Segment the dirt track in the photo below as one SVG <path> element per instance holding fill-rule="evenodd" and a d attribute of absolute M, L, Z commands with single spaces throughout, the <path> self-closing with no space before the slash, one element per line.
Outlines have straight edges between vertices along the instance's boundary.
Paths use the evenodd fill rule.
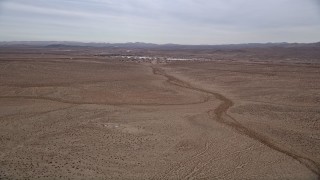
<path fill-rule="evenodd" d="M 319 149 L 319 102 L 315 99 L 319 98 L 318 68 L 312 65 L 304 66 L 292 64 L 279 65 L 238 62 L 179 62 L 161 65 L 148 63 L 141 64 L 100 59 L 63 60 L 51 59 L 32 61 L 32 54 L 16 61 L 9 55 L 0 59 L 1 76 L 0 113 L 0 177 L 6 179 L 50 179 L 54 178 L 135 179 L 270 179 L 278 178 L 299 179 L 318 179 L 320 158 Z M 312 83 L 304 84 L 306 77 Z M 277 98 L 280 93 L 282 99 Z"/>
<path fill-rule="evenodd" d="M 154 74 L 162 75 L 168 78 L 168 82 L 178 86 L 210 94 L 214 96 L 214 97 L 222 102 L 219 106 L 212 110 L 208 111 L 209 116 L 213 111 L 217 120 L 222 123 L 225 124 L 238 131 L 239 133 L 244 134 L 255 140 L 256 140 L 273 149 L 289 156 L 303 164 L 313 172 L 319 176 L 320 174 L 319 169 L 320 165 L 311 159 L 306 157 L 301 156 L 289 151 L 275 145 L 271 142 L 265 137 L 254 131 L 244 126 L 231 116 L 227 114 L 228 109 L 232 107 L 234 103 L 229 99 L 222 95 L 218 93 L 211 92 L 206 90 L 195 87 L 186 82 L 181 81 L 173 76 L 166 74 L 163 70 L 152 67 Z M 230 119 L 229 121 L 226 119 Z"/>

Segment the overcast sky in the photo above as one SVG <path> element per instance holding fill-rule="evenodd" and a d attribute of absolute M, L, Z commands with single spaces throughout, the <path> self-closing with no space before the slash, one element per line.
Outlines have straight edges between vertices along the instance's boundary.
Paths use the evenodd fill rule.
<path fill-rule="evenodd" d="M 320 41 L 320 0 L 0 0 L 0 41 L 41 40 L 99 42 L 140 42 L 163 43 L 198 44 L 252 43 L 257 42 L 315 42 Z"/>

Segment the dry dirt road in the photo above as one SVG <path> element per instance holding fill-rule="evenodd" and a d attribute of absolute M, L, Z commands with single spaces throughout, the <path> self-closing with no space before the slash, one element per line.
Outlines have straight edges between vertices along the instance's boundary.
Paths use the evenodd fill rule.
<path fill-rule="evenodd" d="M 229 62 L 174 62 L 166 64 L 136 63 L 123 62 L 96 58 L 69 59 L 65 57 L 31 58 L 27 56 L 20 58 L 7 56 L 0 59 L 0 179 L 182 179 L 319 179 L 320 155 L 320 66 L 312 64 Z"/>

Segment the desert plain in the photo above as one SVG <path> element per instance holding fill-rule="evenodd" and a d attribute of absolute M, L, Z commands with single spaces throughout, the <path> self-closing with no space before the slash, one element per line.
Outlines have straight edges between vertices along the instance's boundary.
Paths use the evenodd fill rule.
<path fill-rule="evenodd" d="M 112 48 L 68 47 L 61 46 L 37 47 L 0 47 L 0 179 L 319 179 L 320 167 L 320 46 L 303 48 L 254 48 L 213 50 L 185 49 L 170 50 L 166 49 L 134 49 Z"/>

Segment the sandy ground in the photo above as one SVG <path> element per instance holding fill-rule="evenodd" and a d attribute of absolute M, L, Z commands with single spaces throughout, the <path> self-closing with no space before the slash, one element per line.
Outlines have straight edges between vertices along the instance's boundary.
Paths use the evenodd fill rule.
<path fill-rule="evenodd" d="M 0 179 L 183 179 L 319 179 L 320 155 L 320 64 L 307 64 L 239 61 L 177 62 L 162 64 L 144 62 L 140 64 L 96 57 L 70 57 L 66 54 L 33 55 L 23 52 L 17 53 L 1 53 L 0 65 Z"/>

